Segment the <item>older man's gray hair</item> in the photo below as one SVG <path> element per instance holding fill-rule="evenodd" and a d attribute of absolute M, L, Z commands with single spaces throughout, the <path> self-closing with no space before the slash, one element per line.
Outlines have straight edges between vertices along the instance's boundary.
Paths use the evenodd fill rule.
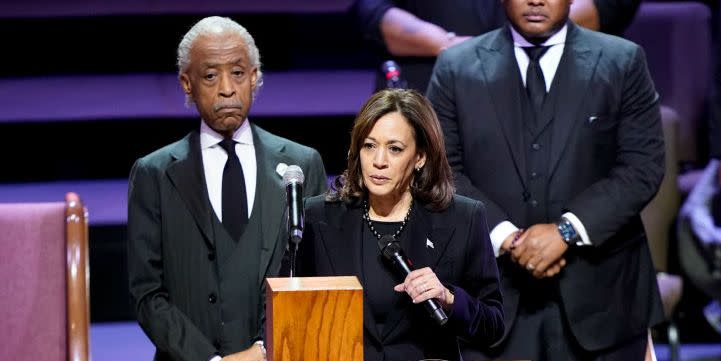
<path fill-rule="evenodd" d="M 186 72 L 190 64 L 189 54 L 193 44 L 198 36 L 215 33 L 234 32 L 242 37 L 247 47 L 247 51 L 250 62 L 253 67 L 257 68 L 257 77 L 256 86 L 253 92 L 253 99 L 262 85 L 263 81 L 259 51 L 251 34 L 241 25 L 227 17 L 211 16 L 203 19 L 199 21 L 185 34 L 178 47 L 177 54 L 177 63 L 179 76 Z M 193 101 L 190 95 L 186 95 L 186 105 L 191 105 Z"/>

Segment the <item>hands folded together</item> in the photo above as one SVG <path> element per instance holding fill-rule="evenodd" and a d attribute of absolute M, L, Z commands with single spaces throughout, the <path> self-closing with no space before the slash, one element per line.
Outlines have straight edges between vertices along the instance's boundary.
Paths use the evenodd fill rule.
<path fill-rule="evenodd" d="M 552 223 L 546 224 L 537 224 L 532 226 L 526 230 L 521 229 L 507 237 L 502 246 L 503 251 L 510 252 L 511 259 L 532 274 L 536 278 L 544 278 L 556 276 L 567 263 L 563 255 L 568 248 L 567 244 L 561 237 L 556 225 Z"/>

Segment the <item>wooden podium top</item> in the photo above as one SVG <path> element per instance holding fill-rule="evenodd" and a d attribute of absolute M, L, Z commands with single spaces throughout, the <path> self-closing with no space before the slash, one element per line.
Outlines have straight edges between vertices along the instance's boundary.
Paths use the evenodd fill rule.
<path fill-rule="evenodd" d="M 309 277 L 277 278 L 266 278 L 270 292 L 305 291 L 336 290 L 363 290 L 356 276 L 336 276 L 334 277 Z"/>
<path fill-rule="evenodd" d="M 363 361 L 363 291 L 359 281 L 355 276 L 266 278 L 266 344 L 268 361 Z"/>

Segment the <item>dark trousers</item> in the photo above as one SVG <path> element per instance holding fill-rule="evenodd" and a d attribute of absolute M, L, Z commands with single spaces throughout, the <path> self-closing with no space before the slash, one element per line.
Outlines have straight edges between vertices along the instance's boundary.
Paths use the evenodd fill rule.
<path fill-rule="evenodd" d="M 647 334 L 642 334 L 620 345 L 607 349 L 596 351 L 588 351 L 583 349 L 575 339 L 561 310 L 558 296 L 555 285 L 551 282 L 542 282 L 533 291 L 522 294 L 518 314 L 510 332 L 505 341 L 497 347 L 486 352 L 486 360 L 518 360 L 553 361 L 644 361 L 647 345 Z M 605 330 L 598 330 L 599 334 Z"/>

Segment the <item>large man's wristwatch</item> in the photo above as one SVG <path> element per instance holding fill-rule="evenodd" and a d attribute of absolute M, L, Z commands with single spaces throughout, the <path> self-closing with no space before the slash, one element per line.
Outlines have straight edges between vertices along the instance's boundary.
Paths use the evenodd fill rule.
<path fill-rule="evenodd" d="M 566 218 L 562 217 L 560 221 L 557 224 L 557 228 L 563 240 L 569 245 L 575 245 L 581 240 L 580 236 L 573 226 L 571 222 Z"/>

